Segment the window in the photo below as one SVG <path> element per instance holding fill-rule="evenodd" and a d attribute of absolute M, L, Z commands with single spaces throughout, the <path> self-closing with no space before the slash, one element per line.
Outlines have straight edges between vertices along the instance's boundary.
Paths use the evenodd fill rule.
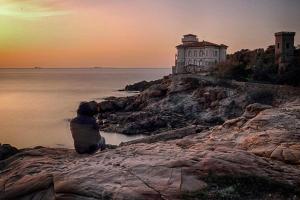
<path fill-rule="evenodd" d="M 197 51 L 195 49 L 194 53 L 194 57 L 197 57 Z"/>
<path fill-rule="evenodd" d="M 197 60 L 194 60 L 194 65 L 197 65 Z"/>
<path fill-rule="evenodd" d="M 290 44 L 288 43 L 286 43 L 286 49 L 289 49 L 290 48 Z"/>
<path fill-rule="evenodd" d="M 277 47 L 279 50 L 280 46 L 280 43 L 277 43 Z"/>
<path fill-rule="evenodd" d="M 215 57 L 219 56 L 218 55 L 218 51 L 215 51 L 214 54 Z"/>
<path fill-rule="evenodd" d="M 188 55 L 189 56 L 191 56 L 191 50 L 189 50 Z"/>

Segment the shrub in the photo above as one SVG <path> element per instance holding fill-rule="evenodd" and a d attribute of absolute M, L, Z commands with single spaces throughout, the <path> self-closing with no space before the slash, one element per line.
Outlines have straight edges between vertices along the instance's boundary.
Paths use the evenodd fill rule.
<path fill-rule="evenodd" d="M 246 69 L 246 65 L 234 62 L 229 60 L 230 61 L 223 62 L 218 64 L 217 66 L 217 70 L 216 72 L 218 77 L 223 78 L 233 79 L 241 81 L 247 81 L 247 77 L 249 76 L 250 72 L 250 70 Z"/>
<path fill-rule="evenodd" d="M 287 71 L 280 75 L 278 75 L 278 83 L 281 84 L 286 84 L 294 86 L 300 86 L 300 66 L 297 64 L 291 64 L 291 65 L 287 67 Z"/>

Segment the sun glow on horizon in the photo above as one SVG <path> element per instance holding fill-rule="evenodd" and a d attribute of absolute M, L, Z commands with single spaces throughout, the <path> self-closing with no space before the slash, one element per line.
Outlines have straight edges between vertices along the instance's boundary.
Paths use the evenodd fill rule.
<path fill-rule="evenodd" d="M 288 4 L 281 0 L 267 0 L 263 2 L 256 0 L 251 1 L 229 0 L 224 4 L 216 0 L 191 0 L 187 2 L 176 0 L 154 1 L 138 0 L 124 1 L 114 0 L 110 1 L 74 0 L 0 0 L 0 67 L 83 67 L 98 66 L 119 67 L 123 66 L 140 67 L 153 67 L 170 66 L 174 64 L 175 47 L 180 41 L 183 34 L 190 33 L 198 34 L 200 40 L 206 40 L 216 43 L 223 43 L 229 46 L 229 52 L 233 52 L 242 48 L 264 48 L 273 43 L 273 33 L 282 30 L 300 31 L 298 24 L 290 19 L 298 19 L 300 14 L 296 11 L 299 7 L 300 3 L 293 0 Z M 296 37 L 296 44 L 300 40 Z"/>

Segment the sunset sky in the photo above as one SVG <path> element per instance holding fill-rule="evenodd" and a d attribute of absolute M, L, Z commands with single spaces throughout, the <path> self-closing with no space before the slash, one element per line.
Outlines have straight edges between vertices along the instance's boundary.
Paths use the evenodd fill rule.
<path fill-rule="evenodd" d="M 273 44 L 275 31 L 297 31 L 296 44 L 300 44 L 300 0 L 0 0 L 0 67 L 90 67 L 94 66 L 113 67 L 170 67 L 174 62 L 175 46 L 179 43 L 183 34 L 190 33 L 197 34 L 200 40 L 206 40 L 217 43 L 223 43 L 229 46 L 230 53 L 243 48 L 255 49 Z"/>

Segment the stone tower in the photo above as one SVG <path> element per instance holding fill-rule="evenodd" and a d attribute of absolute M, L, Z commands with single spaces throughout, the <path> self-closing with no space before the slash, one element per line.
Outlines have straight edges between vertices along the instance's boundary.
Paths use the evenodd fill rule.
<path fill-rule="evenodd" d="M 294 57 L 294 50 L 295 52 L 294 42 L 295 32 L 278 32 L 276 33 L 275 34 L 275 62 L 279 67 L 278 69 L 279 73 L 282 73 L 286 68 L 289 63 L 291 63 Z"/>

